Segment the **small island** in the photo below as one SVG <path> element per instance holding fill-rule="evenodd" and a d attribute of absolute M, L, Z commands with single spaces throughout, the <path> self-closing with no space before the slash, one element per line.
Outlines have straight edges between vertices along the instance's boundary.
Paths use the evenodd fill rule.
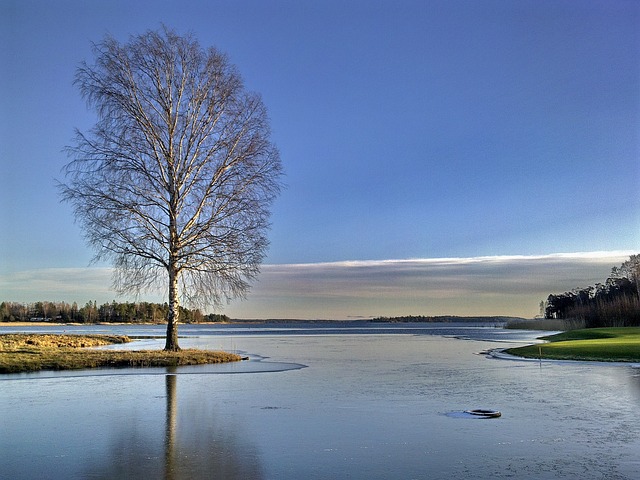
<path fill-rule="evenodd" d="M 0 374 L 33 372 L 43 370 L 70 370 L 94 368 L 157 367 L 208 364 L 231 362 L 243 360 L 241 356 L 225 352 L 194 349 L 185 349 L 177 351 L 153 350 L 104 350 L 87 348 L 130 342 L 130 338 L 126 336 L 110 335 L 25 334 L 0 334 Z"/>

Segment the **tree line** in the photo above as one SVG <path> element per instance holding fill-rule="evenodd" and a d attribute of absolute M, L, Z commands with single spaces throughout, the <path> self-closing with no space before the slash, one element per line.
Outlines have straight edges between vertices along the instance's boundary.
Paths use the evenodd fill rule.
<path fill-rule="evenodd" d="M 71 323 L 165 323 L 170 306 L 166 303 L 162 304 L 146 302 L 133 303 L 129 302 L 119 303 L 114 301 L 98 305 L 96 301 L 90 301 L 80 308 L 77 303 L 40 301 L 32 303 L 23 303 L 3 301 L 0 305 L 0 322 L 16 322 L 37 321 Z M 180 318 L 183 323 L 222 322 L 231 320 L 225 314 L 204 314 L 198 309 L 188 309 L 180 306 Z"/>
<path fill-rule="evenodd" d="M 568 327 L 586 328 L 640 326 L 640 254 L 632 256 L 619 267 L 613 267 L 610 275 L 605 282 L 583 288 L 577 288 L 567 292 L 549 295 L 544 305 L 545 318 L 564 319 Z"/>
<path fill-rule="evenodd" d="M 413 315 L 407 315 L 403 316 L 388 317 L 382 316 L 370 319 L 369 322 L 374 323 L 461 323 L 465 322 L 472 323 L 488 322 L 501 323 L 513 320 L 524 320 L 516 317 L 502 316 L 457 316 L 451 315 L 435 316 Z"/>

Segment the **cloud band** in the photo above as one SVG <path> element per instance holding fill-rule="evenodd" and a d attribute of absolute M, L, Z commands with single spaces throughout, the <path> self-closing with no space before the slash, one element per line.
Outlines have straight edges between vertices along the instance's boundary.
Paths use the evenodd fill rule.
<path fill-rule="evenodd" d="M 410 315 L 506 315 L 532 317 L 538 313 L 539 303 L 551 293 L 557 293 L 605 281 L 612 267 L 624 262 L 635 251 L 613 251 L 557 254 L 530 256 L 487 256 L 483 257 L 349 261 L 322 263 L 265 265 L 247 300 L 232 302 L 224 312 L 233 318 L 260 318 L 343 319 L 355 317 Z M 84 303 L 92 299 L 100 303 L 112 301 L 116 296 L 111 289 L 111 268 L 55 268 L 0 274 L 1 300 L 24 302 L 46 300 Z M 143 300 L 163 302 L 167 296 L 160 292 L 155 295 L 145 295 Z M 132 297 L 120 300 L 136 300 Z"/>

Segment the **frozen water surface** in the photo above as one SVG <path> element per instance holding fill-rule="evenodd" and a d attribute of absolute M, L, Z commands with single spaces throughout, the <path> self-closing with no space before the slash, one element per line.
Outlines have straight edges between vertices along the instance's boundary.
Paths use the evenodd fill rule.
<path fill-rule="evenodd" d="M 0 376 L 0 478 L 37 478 L 294 479 L 449 479 L 453 478 L 582 479 L 640 479 L 640 422 L 636 421 L 640 400 L 640 371 L 632 366 L 572 363 L 506 361 L 477 354 L 490 349 L 532 341 L 538 333 L 449 325 L 410 325 L 282 327 L 180 326 L 181 346 L 239 351 L 252 359 L 232 366 L 205 366 L 171 369 L 129 369 Z M 151 337 L 162 334 L 162 327 L 92 327 L 88 329 Z M 476 408 L 500 409 L 502 417 L 494 419 L 469 418 L 463 411 Z M 145 348 L 162 347 L 160 339 L 141 339 Z"/>

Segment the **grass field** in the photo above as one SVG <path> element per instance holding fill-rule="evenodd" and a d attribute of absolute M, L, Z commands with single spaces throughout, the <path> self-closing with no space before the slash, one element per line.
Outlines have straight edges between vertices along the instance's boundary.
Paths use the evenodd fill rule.
<path fill-rule="evenodd" d="M 190 349 L 173 352 L 158 350 L 134 351 L 96 350 L 85 348 L 120 343 L 126 343 L 131 340 L 125 336 L 93 335 L 16 334 L 0 334 L 0 373 L 18 373 L 45 370 L 68 370 L 106 367 L 110 368 L 127 367 L 157 367 L 231 362 L 242 360 L 241 356 L 224 352 Z"/>
<path fill-rule="evenodd" d="M 569 360 L 608 361 L 625 362 L 640 362 L 640 327 L 626 327 L 624 328 L 601 328 L 573 330 L 541 338 L 549 342 L 543 344 L 507 349 L 505 353 L 528 358 L 535 358 Z"/>

